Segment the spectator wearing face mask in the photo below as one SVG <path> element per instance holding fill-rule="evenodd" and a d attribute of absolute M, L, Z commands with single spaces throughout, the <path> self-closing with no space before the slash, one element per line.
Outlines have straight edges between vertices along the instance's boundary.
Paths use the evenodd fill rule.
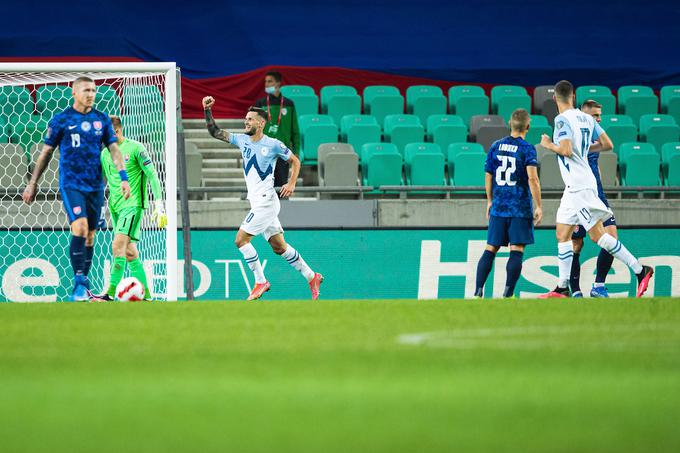
<path fill-rule="evenodd" d="M 295 154 L 299 154 L 300 136 L 296 111 L 293 101 L 283 96 L 280 92 L 282 76 L 278 71 L 272 71 L 265 74 L 264 87 L 266 95 L 256 101 L 255 106 L 264 109 L 267 115 L 267 120 L 264 130 L 264 135 L 280 140 Z M 289 172 L 289 163 L 279 158 L 274 171 L 274 187 L 280 187 L 288 182 Z"/>

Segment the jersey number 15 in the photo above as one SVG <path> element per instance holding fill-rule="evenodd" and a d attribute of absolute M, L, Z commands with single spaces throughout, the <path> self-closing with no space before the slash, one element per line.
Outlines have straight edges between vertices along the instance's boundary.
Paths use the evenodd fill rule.
<path fill-rule="evenodd" d="M 499 186 L 503 186 L 505 185 L 512 186 L 516 185 L 516 181 L 512 180 L 512 176 L 516 170 L 516 161 L 515 157 L 499 155 L 497 157 L 500 162 L 500 166 L 497 168 L 495 176 L 496 184 Z"/>

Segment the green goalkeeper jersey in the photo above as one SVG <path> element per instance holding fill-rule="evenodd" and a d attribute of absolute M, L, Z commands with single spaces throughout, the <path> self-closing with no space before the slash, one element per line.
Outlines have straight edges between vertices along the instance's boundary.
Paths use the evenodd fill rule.
<path fill-rule="evenodd" d="M 131 191 L 130 196 L 126 201 L 120 191 L 121 179 L 109 152 L 105 147 L 101 153 L 101 161 L 103 173 L 106 178 L 109 189 L 109 207 L 112 212 L 119 212 L 123 209 L 133 207 L 145 209 L 148 205 L 147 184 L 150 182 L 154 200 L 162 200 L 162 188 L 152 161 L 143 145 L 137 141 L 126 139 L 118 145 L 125 164 Z"/>

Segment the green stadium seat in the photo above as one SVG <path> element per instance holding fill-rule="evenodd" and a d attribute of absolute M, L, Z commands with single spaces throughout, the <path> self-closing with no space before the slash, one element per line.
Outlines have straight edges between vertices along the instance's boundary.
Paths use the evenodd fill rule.
<path fill-rule="evenodd" d="M 667 143 L 662 146 L 661 153 L 661 159 L 662 171 L 666 174 L 668 170 L 668 166 L 671 159 L 676 155 L 680 155 L 680 142 L 673 142 L 671 143 Z"/>
<path fill-rule="evenodd" d="M 325 124 L 334 124 L 333 118 L 327 115 L 311 114 L 307 115 L 301 115 L 298 120 L 299 129 L 301 134 L 304 135 L 307 127 L 312 125 Z"/>
<path fill-rule="evenodd" d="M 654 145 L 660 155 L 662 147 L 665 143 L 676 142 L 680 139 L 680 127 L 675 123 L 675 119 L 669 115 L 654 114 L 650 115 L 643 115 L 640 120 L 640 140 Z"/>
<path fill-rule="evenodd" d="M 388 143 L 370 143 L 364 145 L 361 150 L 361 162 L 364 185 L 370 185 L 374 186 L 385 185 L 399 185 L 403 183 L 402 178 L 402 157 L 395 145 Z M 387 156 L 386 158 L 375 159 L 379 156 Z"/>
<path fill-rule="evenodd" d="M 666 186 L 680 186 L 680 154 L 675 154 L 669 159 L 667 166 L 667 170 L 664 176 L 664 182 Z"/>
<path fill-rule="evenodd" d="M 527 95 L 507 95 L 509 96 L 504 96 L 498 100 L 498 109 L 496 113 L 507 121 L 509 121 L 512 114 L 516 109 L 521 108 L 525 109 L 529 114 L 531 111 L 531 97 Z"/>
<path fill-rule="evenodd" d="M 340 126 L 342 118 L 347 115 L 358 115 L 361 111 L 361 98 L 357 95 L 335 95 L 328 101 L 327 114 L 333 118 L 336 125 Z"/>
<path fill-rule="evenodd" d="M 404 113 L 404 97 L 398 94 L 393 95 L 376 95 L 372 100 L 370 105 L 365 109 L 364 113 L 369 114 L 375 117 L 381 127 L 384 127 L 384 121 L 387 116 Z"/>
<path fill-rule="evenodd" d="M 425 85 L 415 85 L 407 88 L 406 93 L 407 113 L 414 113 L 415 104 L 418 99 L 425 97 L 434 97 L 438 98 L 443 96 L 443 92 L 441 88 L 437 86 Z"/>
<path fill-rule="evenodd" d="M 619 113 L 627 115 L 631 117 L 635 124 L 639 124 L 641 116 L 647 114 L 654 114 L 658 113 L 658 99 L 651 88 L 646 86 L 629 86 L 623 86 L 618 89 L 618 105 Z"/>
<path fill-rule="evenodd" d="M 362 168 L 362 172 L 366 175 L 366 166 L 369 159 L 373 154 L 384 153 L 395 153 L 400 154 L 398 149 L 395 144 L 390 143 L 386 143 L 377 142 L 373 143 L 369 143 L 365 144 L 358 150 L 359 158 Z"/>
<path fill-rule="evenodd" d="M 600 125 L 605 130 L 611 125 L 633 125 L 638 126 L 633 122 L 632 118 L 626 115 L 607 115 L 603 114 Z"/>
<path fill-rule="evenodd" d="M 307 125 L 305 131 L 304 135 L 301 136 L 301 144 L 302 149 L 300 153 L 300 160 L 305 164 L 317 164 L 318 149 L 321 144 L 326 143 L 333 143 L 337 142 L 339 133 L 338 128 L 335 124 L 321 124 L 317 123 L 315 124 Z"/>
<path fill-rule="evenodd" d="M 377 119 L 370 115 L 354 114 L 343 116 L 340 122 L 340 133 L 342 139 L 346 139 L 348 131 L 355 125 L 378 125 Z"/>
<path fill-rule="evenodd" d="M 13 116 L 30 115 L 34 113 L 35 105 L 29 91 L 25 87 L 9 86 L 0 86 L 0 114 L 8 118 Z"/>
<path fill-rule="evenodd" d="M 424 152 L 414 155 L 410 164 L 407 174 L 407 185 L 414 185 L 442 186 L 446 185 L 445 170 L 445 163 L 443 155 L 439 152 Z"/>
<path fill-rule="evenodd" d="M 333 85 L 329 86 L 326 86 L 321 89 L 321 113 L 327 113 L 328 109 L 328 104 L 331 99 L 336 96 L 358 96 L 357 92 L 355 88 L 351 86 L 341 85 Z"/>
<path fill-rule="evenodd" d="M 105 86 L 98 86 L 95 101 L 95 109 L 111 115 L 121 116 L 121 102 L 120 98 L 112 87 L 103 85 Z"/>
<path fill-rule="evenodd" d="M 450 144 L 455 143 L 466 142 L 468 135 L 467 126 L 460 124 L 456 125 L 452 124 L 439 124 L 434 130 L 432 137 L 433 143 L 439 145 L 441 149 L 446 150 Z"/>
<path fill-rule="evenodd" d="M 659 156 L 653 145 L 646 143 L 635 142 L 633 143 L 625 143 L 620 146 L 618 154 L 619 160 L 619 166 L 622 182 L 623 184 L 627 168 L 630 164 L 632 156 L 640 156 L 653 158 L 655 156 Z M 635 173 L 638 169 L 633 166 L 634 170 L 630 173 Z M 657 174 L 660 167 L 660 157 L 659 159 L 659 165 L 657 169 Z M 634 185 L 630 183 L 626 185 Z"/>
<path fill-rule="evenodd" d="M 424 142 L 418 143 L 411 143 L 406 145 L 404 152 L 404 157 L 405 165 L 408 166 L 412 163 L 413 158 L 416 154 L 429 153 L 439 153 L 444 159 L 444 155 L 441 148 L 437 144 Z"/>
<path fill-rule="evenodd" d="M 540 126 L 548 126 L 550 125 L 547 118 L 545 116 L 537 114 L 531 114 L 530 117 L 531 122 L 530 123 L 531 127 Z"/>
<path fill-rule="evenodd" d="M 440 115 L 432 115 L 427 118 L 427 122 L 421 124 L 426 124 L 426 131 L 428 140 L 431 140 L 433 132 L 435 128 L 441 125 L 465 125 L 465 124 L 462 118 L 456 115 L 438 114 Z"/>
<path fill-rule="evenodd" d="M 525 140 L 529 143 L 535 145 L 540 143 L 542 134 L 546 134 L 552 138 L 553 131 L 552 128 L 548 123 L 547 119 L 543 116 L 532 115 L 532 119 L 530 123 L 530 128 L 526 135 Z M 541 119 L 535 119 L 534 117 L 537 117 Z M 545 121 L 545 124 L 542 122 Z"/>
<path fill-rule="evenodd" d="M 673 86 L 666 86 L 661 89 L 661 113 L 667 114 L 673 116 L 677 124 L 680 125 L 680 85 L 675 85 Z"/>
<path fill-rule="evenodd" d="M 478 115 L 485 115 L 489 113 L 489 99 L 482 88 L 478 86 L 460 85 L 462 86 L 454 86 L 450 88 L 448 93 L 449 97 L 449 109 L 450 113 L 460 116 L 466 125 L 470 126 L 470 121 L 473 116 Z"/>
<path fill-rule="evenodd" d="M 619 147 L 624 143 L 637 142 L 638 138 L 638 132 L 637 125 L 634 124 L 632 118 L 626 115 L 603 115 L 600 125 L 612 141 L 614 145 L 614 151 L 618 154 Z"/>
<path fill-rule="evenodd" d="M 492 88 L 491 93 L 491 103 L 492 113 L 496 114 L 499 110 L 499 101 L 503 98 L 509 96 L 527 96 L 527 92 L 525 88 L 521 86 L 505 85 L 500 85 Z"/>
<path fill-rule="evenodd" d="M 381 142 L 381 129 L 379 125 L 375 124 L 357 124 L 350 129 L 347 135 L 347 143 L 351 145 L 355 151 L 362 149 L 363 145 L 367 143 Z"/>
<path fill-rule="evenodd" d="M 581 86 L 576 89 L 576 104 L 578 108 L 587 100 L 593 100 L 602 104 L 602 115 L 612 115 L 616 113 L 616 99 L 609 88 L 605 86 Z"/>
<path fill-rule="evenodd" d="M 385 118 L 384 136 L 386 140 L 396 145 L 400 153 L 404 152 L 405 145 L 409 143 L 422 142 L 424 139 L 425 132 L 419 118 L 414 115 L 400 114 L 402 115 L 390 115 Z"/>
<path fill-rule="evenodd" d="M 365 87 L 362 94 L 363 100 L 364 112 L 366 113 L 370 112 L 373 101 L 376 97 L 383 96 L 400 96 L 401 94 L 398 88 L 393 86 L 378 85 L 374 85 Z M 396 113 L 403 113 L 403 106 L 402 111 Z"/>
<path fill-rule="evenodd" d="M 295 95 L 285 96 L 293 102 L 298 118 L 303 115 L 314 114 L 318 114 L 319 110 L 319 102 L 318 97 L 314 94 L 306 95 L 308 94 L 293 94 Z"/>
<path fill-rule="evenodd" d="M 36 110 L 41 114 L 43 114 L 49 117 L 66 109 L 72 104 L 72 88 L 68 86 L 42 86 L 37 89 L 36 98 Z"/>
<path fill-rule="evenodd" d="M 280 89 L 282 95 L 287 98 L 291 98 L 292 96 L 305 95 L 316 95 L 314 90 L 311 86 L 301 85 L 283 85 Z"/>
<path fill-rule="evenodd" d="M 485 175 L 484 168 L 487 155 L 476 152 L 461 152 L 454 157 L 453 166 L 453 174 L 450 173 L 451 184 L 454 186 L 485 186 Z M 483 191 L 472 191 L 475 192 L 483 193 Z"/>
<path fill-rule="evenodd" d="M 423 125 L 427 124 L 428 118 L 432 115 L 441 115 L 446 114 L 447 108 L 447 99 L 442 95 L 440 96 L 436 96 L 420 97 L 414 101 L 413 114 L 419 117 Z"/>
<path fill-rule="evenodd" d="M 25 115 L 18 117 L 14 117 L 11 119 L 15 122 L 11 125 L 10 143 L 21 144 L 26 153 L 34 145 L 42 142 L 45 134 L 47 130 L 48 120 L 40 115 Z"/>
<path fill-rule="evenodd" d="M 481 155 L 485 155 L 485 150 L 480 144 L 476 143 L 453 143 L 448 146 L 446 153 L 446 157 L 448 162 L 450 179 L 451 180 L 451 175 L 453 175 L 454 169 L 454 165 L 455 159 L 458 154 L 465 153 L 476 153 Z"/>
<path fill-rule="evenodd" d="M 408 114 L 396 114 L 392 115 L 388 115 L 385 119 L 383 128 L 386 138 L 390 137 L 393 129 L 398 126 L 422 126 L 422 124 L 417 116 Z M 422 141 L 421 139 L 416 141 Z"/>
<path fill-rule="evenodd" d="M 621 173 L 622 185 L 627 186 L 660 186 L 661 182 L 659 174 L 660 166 L 660 157 L 655 151 L 653 154 L 639 153 L 635 153 L 627 156 L 625 164 L 621 168 Z"/>

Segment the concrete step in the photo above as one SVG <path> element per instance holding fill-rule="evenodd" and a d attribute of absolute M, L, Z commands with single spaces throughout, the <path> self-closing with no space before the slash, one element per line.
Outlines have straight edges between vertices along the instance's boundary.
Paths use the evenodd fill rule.
<path fill-rule="evenodd" d="M 226 193 L 220 195 L 220 193 L 216 193 L 217 196 L 210 197 L 211 202 L 212 201 L 224 203 L 237 202 L 241 202 L 242 200 L 240 196 L 237 196 L 229 197 L 230 194 Z"/>
<path fill-rule="evenodd" d="M 203 160 L 203 169 L 214 168 L 237 168 L 241 171 L 241 168 L 236 158 L 210 158 Z"/>
<path fill-rule="evenodd" d="M 244 119 L 216 119 L 217 126 L 223 129 L 230 129 L 230 128 L 243 130 L 244 123 Z M 206 129 L 206 124 L 204 119 L 183 119 L 182 123 L 185 130 L 192 129 Z"/>
<path fill-rule="evenodd" d="M 187 140 L 186 141 L 195 145 L 199 148 L 199 152 L 203 148 L 214 148 L 235 149 L 239 149 L 232 144 L 209 137 L 207 138 L 199 138 Z"/>
<path fill-rule="evenodd" d="M 236 148 L 201 148 L 199 150 L 202 156 L 204 161 L 207 159 L 229 159 L 237 161 L 240 161 L 241 156 L 241 152 Z"/>
<path fill-rule="evenodd" d="M 217 140 L 211 136 L 206 128 L 201 129 L 186 129 L 184 132 L 185 138 L 186 140 L 197 139 L 212 139 Z M 224 129 L 231 133 L 243 133 L 243 128 L 237 129 L 232 128 L 228 129 Z"/>
<path fill-rule="evenodd" d="M 204 180 L 209 179 L 213 179 L 217 178 L 224 179 L 243 177 L 243 170 L 240 168 L 202 168 L 202 177 Z"/>
<path fill-rule="evenodd" d="M 224 178 L 220 177 L 216 178 L 203 178 L 203 180 L 205 187 L 245 187 L 245 181 L 242 174 L 238 177 Z"/>

